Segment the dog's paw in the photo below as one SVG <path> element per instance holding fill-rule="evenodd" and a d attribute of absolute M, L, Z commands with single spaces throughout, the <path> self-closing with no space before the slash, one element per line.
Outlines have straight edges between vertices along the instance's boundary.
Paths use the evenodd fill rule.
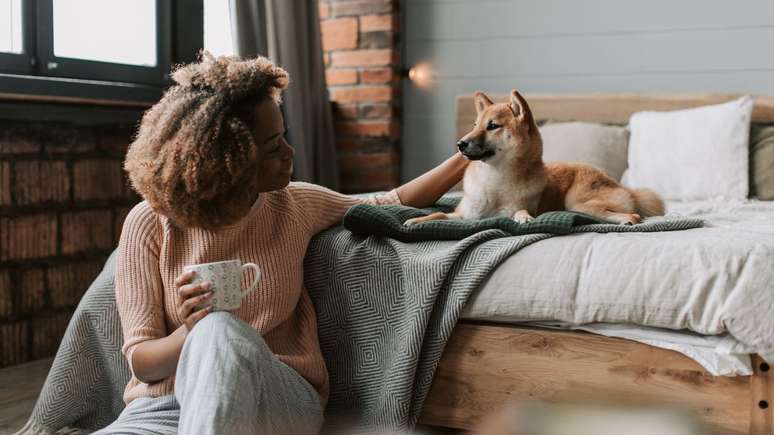
<path fill-rule="evenodd" d="M 404 225 L 409 226 L 415 225 L 422 222 L 423 220 L 420 218 L 413 218 L 406 220 L 404 223 Z"/>
<path fill-rule="evenodd" d="M 622 225 L 633 225 L 641 223 L 642 219 L 639 214 L 633 213 L 635 214 L 625 214 L 619 215 L 618 219 L 618 223 Z"/>
<path fill-rule="evenodd" d="M 526 210 L 520 210 L 513 215 L 512 219 L 516 222 L 522 224 L 533 222 L 536 219 L 530 215 Z"/>

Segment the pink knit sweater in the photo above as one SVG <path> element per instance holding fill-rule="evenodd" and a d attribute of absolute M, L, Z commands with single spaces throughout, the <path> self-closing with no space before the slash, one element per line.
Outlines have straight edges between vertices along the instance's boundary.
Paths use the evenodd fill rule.
<path fill-rule="evenodd" d="M 182 325 L 183 321 L 176 313 L 180 300 L 173 283 L 186 265 L 234 259 L 258 264 L 262 270 L 262 277 L 256 290 L 244 298 L 241 308 L 232 313 L 258 330 L 279 359 L 296 370 L 316 388 L 326 404 L 329 390 L 327 371 L 319 346 L 315 311 L 303 284 L 303 259 L 310 239 L 318 232 L 340 222 L 347 209 L 357 203 L 385 204 L 400 203 L 396 191 L 363 199 L 349 197 L 319 186 L 305 183 L 293 183 L 281 190 L 261 194 L 247 215 L 234 225 L 214 231 L 197 228 L 183 228 L 175 226 L 165 217 L 154 212 L 146 202 L 140 202 L 127 216 L 120 239 L 116 280 L 116 295 L 125 341 L 122 351 L 131 365 L 133 349 L 143 341 L 165 337 Z M 143 383 L 133 376 L 125 390 L 124 400 L 127 404 L 138 397 L 155 397 L 174 393 L 174 376 L 151 384 Z M 253 276 L 249 273 L 243 279 L 244 288 Z"/>

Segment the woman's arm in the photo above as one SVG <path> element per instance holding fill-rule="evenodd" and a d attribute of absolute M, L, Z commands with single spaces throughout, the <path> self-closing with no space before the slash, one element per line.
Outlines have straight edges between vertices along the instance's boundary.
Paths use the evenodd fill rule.
<path fill-rule="evenodd" d="M 290 191 L 295 201 L 300 205 L 298 209 L 303 221 L 309 228 L 313 235 L 337 223 L 341 223 L 342 218 L 348 209 L 355 204 L 393 204 L 397 203 L 420 208 L 432 205 L 445 193 L 452 187 L 461 180 L 469 161 L 458 152 L 441 164 L 413 180 L 401 186 L 387 194 L 373 195 L 368 198 L 359 198 L 348 196 L 320 186 L 306 183 L 293 183 L 290 187 Z"/>
<path fill-rule="evenodd" d="M 139 344 L 133 349 L 131 365 L 133 369 L 135 377 L 142 382 L 147 383 L 156 382 L 167 378 L 175 373 L 180 354 L 187 334 L 186 326 L 182 325 L 171 334 L 166 337 L 158 339 L 145 341 Z"/>
<path fill-rule="evenodd" d="M 431 206 L 445 193 L 461 180 L 469 162 L 461 153 L 458 152 L 436 167 L 397 188 L 397 193 L 403 205 L 421 208 Z"/>
<path fill-rule="evenodd" d="M 174 284 L 180 296 L 181 301 L 177 311 L 180 318 L 184 319 L 184 323 L 171 334 L 162 338 L 141 342 L 134 349 L 131 362 L 136 378 L 143 382 L 148 383 L 163 380 L 175 373 L 183 346 L 187 335 L 197 322 L 211 312 L 210 300 L 212 296 L 209 283 L 190 284 L 194 276 L 194 272 L 189 271 L 178 276 Z"/>

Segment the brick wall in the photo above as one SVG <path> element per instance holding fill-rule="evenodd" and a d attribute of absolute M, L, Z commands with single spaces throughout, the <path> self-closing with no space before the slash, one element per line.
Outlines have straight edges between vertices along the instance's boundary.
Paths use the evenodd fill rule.
<path fill-rule="evenodd" d="M 121 165 L 133 131 L 133 124 L 85 126 L 59 122 L 0 120 L 0 367 L 54 355 L 73 311 L 82 295 L 99 272 L 107 256 L 117 244 L 124 217 L 139 198 L 128 188 Z"/>
<path fill-rule="evenodd" d="M 340 171 L 341 190 L 347 193 L 390 189 L 400 182 L 400 124 L 399 119 L 400 75 L 400 59 L 398 40 L 398 0 L 319 0 L 323 47 L 326 66 L 326 77 L 331 99 L 334 103 L 334 118 L 336 125 L 338 155 Z"/>

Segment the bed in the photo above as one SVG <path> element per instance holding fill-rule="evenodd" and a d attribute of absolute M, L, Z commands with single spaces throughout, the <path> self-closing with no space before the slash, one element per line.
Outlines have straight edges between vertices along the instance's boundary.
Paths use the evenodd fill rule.
<path fill-rule="evenodd" d="M 678 406 L 694 412 L 709 427 L 721 433 L 766 434 L 774 433 L 774 414 L 770 407 L 774 392 L 774 380 L 769 365 L 758 355 L 749 355 L 749 376 L 714 376 L 694 358 L 681 353 L 635 341 L 578 331 L 549 329 L 521 323 L 540 319 L 510 319 L 502 314 L 486 316 L 486 304 L 479 303 L 477 294 L 467 303 L 472 306 L 479 304 L 478 312 L 468 306 L 445 348 L 420 418 L 420 424 L 463 429 L 472 428 L 481 418 L 509 400 L 534 399 L 549 401 L 594 397 L 626 402 Z M 700 94 L 581 94 L 577 95 L 526 95 L 537 120 L 596 122 L 610 124 L 625 124 L 632 113 L 644 110 L 672 110 L 720 103 L 734 99 L 738 95 Z M 457 138 L 467 132 L 475 117 L 472 96 L 460 96 L 457 100 Z M 756 97 L 753 112 L 753 123 L 774 123 L 774 97 Z M 709 213 L 714 211 L 695 205 L 683 205 L 682 213 Z M 507 275 L 508 260 L 491 274 Z M 770 209 L 771 222 L 774 222 L 774 206 L 762 204 Z M 691 328 L 702 322 L 688 319 Z M 558 238 L 537 244 L 550 242 L 564 243 Z M 505 101 L 508 96 L 500 96 L 496 101 Z M 542 320 L 558 320 L 545 316 Z"/>

